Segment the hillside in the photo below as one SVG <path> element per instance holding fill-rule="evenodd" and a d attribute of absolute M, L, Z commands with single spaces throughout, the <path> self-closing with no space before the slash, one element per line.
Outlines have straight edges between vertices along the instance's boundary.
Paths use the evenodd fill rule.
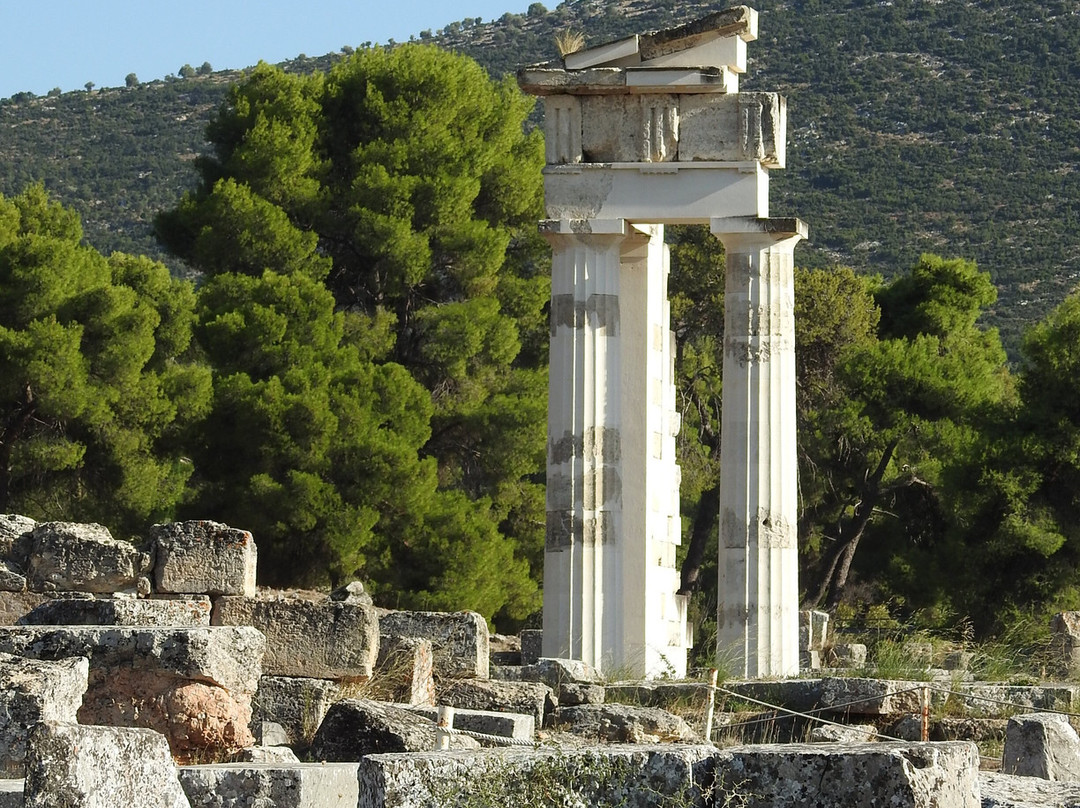
<path fill-rule="evenodd" d="M 923 250 L 972 258 L 991 273 L 1001 293 L 988 318 L 1014 350 L 1024 325 L 1041 316 L 1077 284 L 1080 262 L 1080 0 L 837 0 L 760 1 L 761 39 L 750 46 L 751 65 L 743 89 L 782 91 L 789 99 L 788 170 L 773 173 L 773 215 L 797 215 L 810 222 L 811 242 L 799 248 L 798 260 L 805 265 L 845 264 L 887 276 L 910 265 Z M 239 71 L 203 77 L 0 102 L 0 193 L 10 194 L 37 180 L 84 216 L 87 240 L 103 251 L 122 250 L 161 256 L 149 227 L 155 211 L 173 205 L 194 179 L 189 164 L 204 147 L 203 128 Z M 497 74 L 555 56 L 554 34 L 567 29 L 583 31 L 590 43 L 675 24 L 729 4 L 667 0 L 575 0 L 548 11 L 535 3 L 528 15 L 507 14 L 491 23 L 468 19 L 437 32 L 418 32 L 417 38 L 468 53 Z M 288 62 L 288 70 L 326 68 L 340 54 Z"/>

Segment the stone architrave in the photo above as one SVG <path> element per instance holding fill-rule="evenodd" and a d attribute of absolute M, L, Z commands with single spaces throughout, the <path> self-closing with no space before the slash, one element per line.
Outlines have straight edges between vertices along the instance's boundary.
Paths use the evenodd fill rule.
<path fill-rule="evenodd" d="M 728 250 L 726 351 L 723 398 L 724 422 L 721 509 L 721 653 L 731 652 L 742 672 L 752 676 L 789 675 L 798 672 L 798 589 L 794 554 L 795 446 L 791 250 L 807 229 L 798 219 L 769 219 L 768 170 L 785 167 L 786 101 L 774 92 L 739 93 L 739 75 L 747 70 L 746 45 L 757 37 L 757 12 L 741 5 L 677 27 L 584 49 L 518 72 L 521 88 L 544 98 L 546 155 L 544 174 L 546 215 L 540 229 L 553 247 L 543 644 L 544 656 L 577 658 L 598 667 L 638 676 L 683 676 L 691 643 L 674 555 L 680 541 L 679 472 L 673 449 L 680 424 L 675 402 L 664 224 L 709 224 Z"/>

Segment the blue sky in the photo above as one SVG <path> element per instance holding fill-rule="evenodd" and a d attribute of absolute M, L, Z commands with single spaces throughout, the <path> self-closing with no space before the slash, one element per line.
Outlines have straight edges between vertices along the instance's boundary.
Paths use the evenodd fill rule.
<path fill-rule="evenodd" d="M 0 99 L 26 90 L 42 96 L 57 86 L 63 91 L 82 90 L 88 81 L 99 87 L 122 87 L 129 72 L 144 82 L 174 74 L 186 63 L 197 68 L 207 61 L 216 69 L 248 67 L 260 61 L 277 62 L 302 54 L 316 56 L 365 42 L 403 41 L 425 29 L 437 30 L 451 22 L 479 16 L 486 22 L 507 12 L 524 13 L 531 0 L 322 0 L 143 0 L 139 2 L 60 0 L 0 0 Z"/>

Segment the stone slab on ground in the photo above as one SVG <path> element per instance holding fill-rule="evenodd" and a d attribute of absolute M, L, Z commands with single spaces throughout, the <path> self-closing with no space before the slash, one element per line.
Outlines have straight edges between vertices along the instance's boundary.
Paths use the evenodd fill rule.
<path fill-rule="evenodd" d="M 193 808 L 238 808 L 245 806 L 284 808 L 356 808 L 358 796 L 357 762 L 344 763 L 303 763 L 287 765 L 274 764 L 238 763 L 180 767 L 179 778 Z"/>
<path fill-rule="evenodd" d="M 136 592 L 140 581 L 149 573 L 151 565 L 150 555 L 129 542 L 114 539 L 108 529 L 101 525 L 60 522 L 37 523 L 30 535 L 31 549 L 26 568 L 29 588 L 39 591 L 77 591 L 97 593 Z"/>
<path fill-rule="evenodd" d="M 171 627 L 188 626 L 210 626 L 211 600 L 206 596 L 189 596 L 182 598 L 141 599 L 127 598 L 68 598 L 58 597 L 43 602 L 18 621 L 19 625 L 38 625 L 65 626 L 70 625 Z"/>
<path fill-rule="evenodd" d="M 983 808 L 1080 808 L 1080 782 L 1054 782 L 1035 778 L 984 772 L 980 772 L 979 781 Z"/>
<path fill-rule="evenodd" d="M 1080 780 L 1080 739 L 1065 715 L 1050 713 L 1032 713 L 1012 717 L 1008 721 L 1002 758 L 1002 773 L 1058 781 Z"/>
<path fill-rule="evenodd" d="M 82 656 L 55 661 L 32 660 L 0 653 L 0 777 L 23 777 L 27 738 L 34 726 L 41 721 L 76 723 L 78 711 L 88 684 L 88 660 Z"/>
<path fill-rule="evenodd" d="M 584 705 L 557 708 L 552 718 L 552 724 L 555 729 L 572 733 L 598 742 L 624 744 L 689 743 L 700 741 L 699 737 L 683 719 L 659 708 L 607 703 L 599 705 Z"/>
<path fill-rule="evenodd" d="M 966 742 L 920 744 L 902 743 L 853 744 L 841 746 L 821 744 L 762 745 L 727 748 L 716 752 L 716 775 L 721 799 L 728 795 L 741 797 L 744 808 L 770 808 L 777 805 L 812 808 L 877 808 L 884 805 L 894 808 L 979 808 L 978 751 L 974 744 Z"/>
<path fill-rule="evenodd" d="M 211 620 L 215 626 L 252 626 L 264 633 L 267 639 L 267 651 L 262 664 L 266 675 L 310 678 L 365 680 L 371 676 L 378 655 L 379 639 L 379 622 L 374 608 L 368 605 L 325 600 L 320 602 L 297 598 L 275 600 L 227 596 L 216 599 Z"/>
<path fill-rule="evenodd" d="M 155 525 L 150 529 L 148 538 L 155 551 L 154 576 L 155 591 L 163 593 L 255 596 L 256 589 L 257 548 L 251 533 L 211 521 L 200 520 Z"/>
<path fill-rule="evenodd" d="M 362 759 L 359 766 L 359 808 L 419 808 L 473 800 L 478 804 L 514 806 L 522 803 L 522 782 L 545 791 L 547 804 L 600 806 L 619 805 L 629 808 L 651 808 L 659 804 L 705 806 L 699 786 L 708 782 L 710 763 L 716 748 L 704 745 L 686 746 L 666 745 L 650 747 L 612 746 L 592 749 L 490 750 L 471 752 L 432 752 L 417 754 L 375 754 Z"/>
<path fill-rule="evenodd" d="M 463 709 L 526 714 L 533 716 L 536 728 L 544 726 L 545 716 L 557 706 L 551 688 L 541 682 L 522 682 L 468 679 L 461 679 L 446 683 L 439 689 L 438 704 Z"/>
<path fill-rule="evenodd" d="M 198 627 L 0 626 L 0 652 L 38 659 L 52 660 L 85 655 L 90 661 L 91 678 L 98 671 L 119 668 L 163 672 L 182 678 L 213 684 L 235 693 L 253 695 L 258 685 L 266 642 L 262 634 L 251 626 L 228 627 Z"/>
<path fill-rule="evenodd" d="M 311 757 L 317 760 L 343 762 L 360 760 L 366 755 L 387 752 L 419 752 L 435 749 L 436 727 L 435 723 L 403 707 L 364 699 L 344 699 L 332 705 L 314 737 L 311 748 Z M 453 735 L 450 739 L 451 749 L 479 748 L 478 742 L 465 736 Z"/>
<path fill-rule="evenodd" d="M 452 613 L 406 611 L 391 611 L 379 613 L 379 632 L 381 636 L 416 637 L 430 640 L 433 647 L 436 677 L 447 677 L 488 678 L 490 667 L 489 653 L 490 649 L 487 623 L 479 613 L 467 611 Z"/>
<path fill-rule="evenodd" d="M 262 676 L 259 687 L 252 700 L 253 726 L 263 721 L 277 723 L 284 729 L 289 745 L 302 749 L 308 747 L 331 705 L 341 697 L 341 684 L 330 680 L 295 677 Z"/>
<path fill-rule="evenodd" d="M 35 727 L 28 744 L 24 792 L 26 808 L 112 808 L 151 805 L 155 808 L 192 808 L 182 788 L 165 737 L 151 730 L 44 722 Z"/>
<path fill-rule="evenodd" d="M 515 713 L 461 709 L 454 708 L 453 728 L 473 732 L 525 741 L 534 741 L 536 725 L 532 715 Z M 413 712 L 432 722 L 437 721 L 438 709 L 433 707 L 407 707 Z"/>

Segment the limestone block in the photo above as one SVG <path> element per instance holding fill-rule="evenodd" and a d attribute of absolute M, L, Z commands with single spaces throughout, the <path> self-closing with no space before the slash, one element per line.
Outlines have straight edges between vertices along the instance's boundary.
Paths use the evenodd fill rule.
<path fill-rule="evenodd" d="M 86 658 L 76 657 L 53 662 L 32 660 L 0 653 L 0 777 L 22 777 L 28 733 L 40 721 L 76 722 L 83 695 L 87 688 L 88 662 Z"/>
<path fill-rule="evenodd" d="M 565 683 L 558 688 L 557 695 L 558 702 L 561 707 L 589 704 L 603 704 L 606 699 L 605 687 L 599 684 Z"/>
<path fill-rule="evenodd" d="M 252 724 L 252 732 L 257 744 L 261 746 L 289 746 L 290 740 L 286 731 L 282 725 L 276 722 L 264 720 L 257 721 L 253 719 Z"/>
<path fill-rule="evenodd" d="M 461 730 L 525 741 L 533 741 L 536 727 L 534 717 L 526 714 L 462 709 L 455 708 L 453 716 L 453 727 Z M 413 712 L 433 722 L 437 721 L 438 709 L 434 707 L 411 708 Z M 492 745 L 486 742 L 480 738 L 481 745 Z"/>
<path fill-rule="evenodd" d="M 639 162 L 661 162 L 677 160 L 679 148 L 679 111 L 680 97 L 672 94 L 651 93 L 643 95 L 603 95 L 585 96 L 580 99 L 581 119 L 581 159 L 587 163 Z"/>
<path fill-rule="evenodd" d="M 1043 710 L 1069 712 L 1077 712 L 1080 705 L 1080 685 L 1009 685 L 964 683 L 955 688 L 964 694 L 963 707 L 968 714 L 974 717 L 1008 716 L 1016 710 L 1005 705 L 1023 708 L 1033 712 Z"/>
<path fill-rule="evenodd" d="M 58 627 L 0 627 L 0 650 L 43 660 L 85 655 L 89 660 L 89 685 L 78 713 L 80 723 L 147 727 L 165 733 L 176 757 L 230 755 L 253 742 L 249 729 L 251 696 L 257 686 L 265 640 L 254 628 L 160 628 L 72 626 Z"/>
<path fill-rule="evenodd" d="M 26 761 L 25 808 L 116 808 L 120 806 L 153 806 L 157 808 L 191 808 L 177 777 L 177 772 L 164 736 L 147 729 L 109 727 L 45 722 L 38 725 L 30 736 Z"/>
<path fill-rule="evenodd" d="M 257 688 L 266 641 L 260 632 L 250 627 L 178 627 L 15 626 L 0 628 L 0 651 L 37 659 L 53 660 L 74 656 L 89 657 L 91 685 L 119 669 L 155 672 L 215 685 L 239 694 L 252 695 Z"/>
<path fill-rule="evenodd" d="M 1080 669 L 1080 611 L 1068 611 L 1054 614 L 1050 621 L 1052 648 L 1055 655 L 1056 670 L 1059 674 L 1067 675 Z"/>
<path fill-rule="evenodd" d="M 341 685 L 331 680 L 291 677 L 263 676 L 253 700 L 253 723 L 274 722 L 281 725 L 285 732 L 288 744 L 300 750 L 307 749 L 331 705 L 341 697 Z"/>
<path fill-rule="evenodd" d="M 803 712 L 816 709 L 821 706 L 822 689 L 825 679 L 808 679 L 756 680 L 725 682 L 725 688 L 741 696 Z"/>
<path fill-rule="evenodd" d="M 986 772 L 980 772 L 979 779 L 982 802 L 982 808 L 1050 808 L 1080 808 L 1080 782 L 1054 782 L 1033 778 Z"/>
<path fill-rule="evenodd" d="M 0 591 L 9 592 L 24 592 L 27 588 L 27 579 L 19 570 L 15 565 L 8 561 L 0 561 Z"/>
<path fill-rule="evenodd" d="M 591 684 L 601 684 L 604 680 L 599 671 L 583 661 L 570 659 L 541 658 L 535 665 L 523 667 L 521 676 L 525 680 L 540 681 L 555 689 L 564 684 L 574 683 Z"/>
<path fill-rule="evenodd" d="M 704 710 L 708 700 L 709 688 L 707 683 L 690 681 L 671 682 L 657 681 L 645 681 L 647 682 L 615 683 L 604 686 L 606 701 L 611 701 L 657 707 L 668 709 L 676 705 L 688 706 L 695 710 Z"/>
<path fill-rule="evenodd" d="M 659 708 L 617 704 L 590 705 L 557 708 L 553 717 L 553 725 L 560 730 L 573 733 L 589 739 L 607 743 L 653 744 L 661 742 L 689 743 L 699 741 L 699 737 L 683 719 Z"/>
<path fill-rule="evenodd" d="M 841 677 L 829 677 L 821 680 L 820 707 L 834 707 L 847 713 L 858 715 L 888 715 L 921 711 L 922 689 L 916 682 Z"/>
<path fill-rule="evenodd" d="M 469 679 L 448 682 L 439 692 L 437 703 L 455 708 L 527 714 L 533 717 L 537 727 L 544 726 L 545 714 L 556 707 L 553 692 L 547 685 L 537 682 L 521 682 Z"/>
<path fill-rule="evenodd" d="M 541 629 L 525 629 L 520 632 L 521 655 L 521 665 L 527 665 L 535 664 L 541 658 L 543 633 Z"/>
<path fill-rule="evenodd" d="M 256 592 L 257 549 L 251 533 L 215 522 L 202 520 L 155 525 L 150 529 L 149 538 L 156 552 L 154 579 L 156 591 L 163 593 L 254 596 Z"/>
<path fill-rule="evenodd" d="M 28 591 L 15 592 L 7 591 L 0 591 L 0 626 L 14 625 L 23 617 L 42 603 L 49 599 L 47 595 Z"/>
<path fill-rule="evenodd" d="M 825 662 L 829 667 L 840 668 L 859 668 L 866 665 L 867 657 L 867 647 L 860 643 L 838 643 L 828 648 L 825 652 Z"/>
<path fill-rule="evenodd" d="M 717 751 L 716 775 L 720 791 L 717 801 L 721 805 L 725 797 L 740 798 L 745 808 L 770 808 L 775 805 L 810 806 L 817 808 L 873 808 L 884 805 L 897 808 L 980 808 L 977 747 L 968 741 L 936 744 L 881 743 L 844 745 L 816 744 L 767 745 L 736 747 Z"/>
<path fill-rule="evenodd" d="M 433 650 L 430 640 L 408 637 L 387 637 L 381 641 L 376 669 L 366 694 L 371 698 L 415 706 L 435 704 L 435 687 L 433 675 Z"/>
<path fill-rule="evenodd" d="M 267 675 L 280 676 L 362 680 L 370 677 L 377 657 L 379 638 L 379 624 L 374 608 L 367 605 L 328 601 L 316 602 L 302 599 L 264 600 L 226 595 L 216 600 L 211 620 L 215 626 L 252 626 L 264 633 L 267 639 L 267 651 L 263 661 L 263 670 Z"/>
<path fill-rule="evenodd" d="M 679 160 L 683 162 L 696 161 L 759 161 L 772 168 L 783 168 L 785 163 L 786 141 L 786 99 L 777 93 L 755 92 L 731 94 L 688 94 L 680 97 L 679 122 Z"/>
<path fill-rule="evenodd" d="M 805 610 L 799 612 L 800 642 L 800 651 L 822 651 L 826 646 L 828 639 L 828 630 L 829 614 L 823 611 L 815 610 Z"/>
<path fill-rule="evenodd" d="M 820 725 L 813 728 L 810 735 L 810 741 L 816 743 L 830 742 L 837 743 L 867 743 L 877 740 L 877 729 L 872 725 L 864 724 L 842 725 Z"/>
<path fill-rule="evenodd" d="M 357 763 L 233 763 L 180 767 L 179 779 L 192 805 L 201 808 L 230 808 L 244 806 L 283 808 L 356 808 L 358 796 Z"/>
<path fill-rule="evenodd" d="M 286 745 L 272 746 L 260 746 L 244 748 L 236 758 L 236 762 L 245 763 L 273 764 L 286 766 L 300 762 L 294 751 Z"/>
<path fill-rule="evenodd" d="M 716 755 L 715 747 L 705 745 L 669 746 L 623 746 L 527 750 L 514 749 L 467 752 L 430 752 L 418 754 L 374 754 L 361 759 L 359 766 L 359 808 L 426 808 L 433 805 L 478 804 L 514 806 L 522 803 L 522 783 L 544 789 L 545 804 L 579 806 L 618 804 L 630 808 L 651 808 L 660 804 L 704 806 L 711 759 Z"/>
<path fill-rule="evenodd" d="M 402 611 L 380 613 L 378 620 L 379 633 L 383 636 L 418 637 L 432 641 L 436 677 L 466 677 L 487 678 L 489 674 L 489 636 L 486 621 L 478 613 L 466 611 L 453 613 Z"/>
<path fill-rule="evenodd" d="M 1030 713 L 1009 718 L 1002 758 L 1002 773 L 1040 778 L 1048 780 L 1080 780 L 1080 739 L 1065 715 L 1050 713 Z"/>
<path fill-rule="evenodd" d="M 490 666 L 522 665 L 521 656 L 520 640 L 518 636 L 512 636 L 495 633 L 489 636 L 489 652 Z"/>
<path fill-rule="evenodd" d="M 36 525 L 36 521 L 27 517 L 13 514 L 0 514 L 0 558 L 11 562 L 21 569 L 25 570 L 27 557 L 30 551 L 30 534 Z"/>
<path fill-rule="evenodd" d="M 98 593 L 108 593 L 137 590 L 139 581 L 150 570 L 150 556 L 129 542 L 114 539 L 107 528 L 100 525 L 53 522 L 36 524 L 30 538 L 32 548 L 26 569 L 29 587 L 38 591 L 61 591 L 68 590 Z"/>
<path fill-rule="evenodd" d="M 186 598 L 166 599 L 103 598 L 90 599 L 58 597 L 43 602 L 18 621 L 19 625 L 74 625 L 170 627 L 189 626 L 210 626 L 211 601 L 207 596 L 191 596 Z"/>
<path fill-rule="evenodd" d="M 310 753 L 314 759 L 335 762 L 357 761 L 367 755 L 383 752 L 416 752 L 434 749 L 436 740 L 436 727 L 435 723 L 402 707 L 364 699 L 344 699 L 332 705 L 314 737 Z M 480 744 L 465 736 L 452 736 L 449 743 L 452 749 L 476 748 Z"/>

